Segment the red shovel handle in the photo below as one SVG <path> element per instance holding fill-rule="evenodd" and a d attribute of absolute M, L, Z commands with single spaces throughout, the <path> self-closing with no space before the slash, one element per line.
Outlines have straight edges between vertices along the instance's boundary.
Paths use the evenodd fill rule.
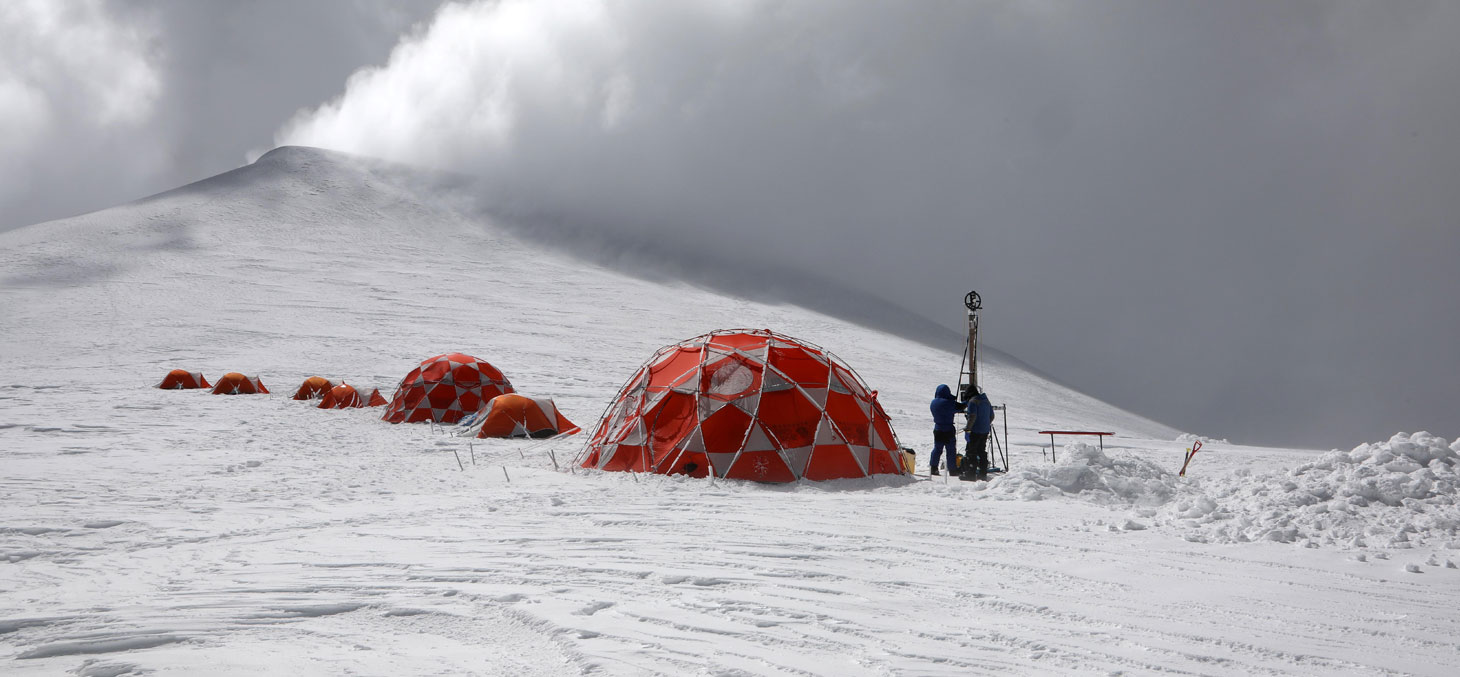
<path fill-rule="evenodd" d="M 1203 443 L 1199 440 L 1194 443 L 1193 447 L 1189 449 L 1182 467 L 1178 475 L 1180 477 L 1184 477 L 1185 470 L 1194 456 L 1200 449 Z"/>

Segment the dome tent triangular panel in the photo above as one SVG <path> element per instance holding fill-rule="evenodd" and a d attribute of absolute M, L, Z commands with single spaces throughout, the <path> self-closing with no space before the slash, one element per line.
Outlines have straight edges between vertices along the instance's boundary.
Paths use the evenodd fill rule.
<path fill-rule="evenodd" d="M 476 428 L 478 438 L 517 438 L 526 437 L 538 439 L 564 434 L 576 434 L 581 429 L 563 416 L 551 398 L 537 398 L 524 396 L 518 393 L 510 393 L 491 398 L 476 414 L 462 422 Z"/>
<path fill-rule="evenodd" d="M 204 389 L 212 387 L 201 372 L 192 372 L 182 369 L 175 369 L 170 371 L 156 387 L 160 389 Z"/>
<path fill-rule="evenodd" d="M 402 379 L 381 419 L 391 423 L 407 423 L 431 421 L 439 423 L 456 423 L 465 416 L 480 409 L 483 403 L 499 395 L 515 392 L 512 386 L 502 373 L 489 363 L 461 353 L 449 353 L 427 358 Z"/>
<path fill-rule="evenodd" d="M 885 461 L 902 458 L 888 416 L 876 402 L 876 396 L 844 362 L 822 348 L 769 330 L 720 330 L 662 348 L 639 369 L 606 410 L 578 461 L 585 468 L 721 477 L 769 482 L 854 478 L 877 474 L 907 474 L 904 464 Z"/>
<path fill-rule="evenodd" d="M 212 394 L 238 395 L 245 394 L 269 394 L 269 390 L 264 385 L 258 377 L 252 377 L 236 372 L 229 372 L 219 379 L 213 387 Z"/>

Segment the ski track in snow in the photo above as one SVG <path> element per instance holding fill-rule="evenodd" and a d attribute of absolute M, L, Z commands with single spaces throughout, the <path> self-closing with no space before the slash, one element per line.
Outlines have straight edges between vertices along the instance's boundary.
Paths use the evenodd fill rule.
<path fill-rule="evenodd" d="M 131 205 L 0 235 L 0 499 L 0 670 L 8 674 L 496 674 L 500 675 L 1453 674 L 1460 666 L 1460 571 L 1440 564 L 1459 557 L 1438 531 L 1420 547 L 1184 540 L 1222 526 L 1185 522 L 1173 508 L 1213 487 L 1230 510 L 1243 477 L 1311 464 L 1321 453 L 1210 444 L 1193 462 L 1190 479 L 1173 478 L 1184 452 L 1173 431 L 995 361 L 984 375 L 995 401 L 1009 403 L 1014 472 L 985 486 L 939 478 L 762 485 L 567 470 L 583 440 L 471 441 L 430 425 L 385 425 L 376 410 L 321 411 L 287 397 L 310 374 L 379 386 L 385 395 L 419 359 L 457 349 L 493 362 L 522 392 L 552 396 L 567 416 L 590 430 L 615 391 L 657 347 L 716 328 L 764 326 L 833 350 L 879 391 L 903 441 L 926 463 L 931 441 L 925 405 L 934 385 L 949 380 L 959 357 L 790 306 L 758 303 L 684 285 L 628 277 L 526 244 L 424 197 L 410 172 L 325 153 L 288 148 L 237 172 Z M 273 395 L 228 397 L 149 388 L 172 368 L 260 375 Z M 1103 456 L 1072 443 L 1051 468 L 1038 429 L 1075 425 L 1116 431 Z M 1171 491 L 1170 500 L 1145 505 L 1154 488 Z"/>

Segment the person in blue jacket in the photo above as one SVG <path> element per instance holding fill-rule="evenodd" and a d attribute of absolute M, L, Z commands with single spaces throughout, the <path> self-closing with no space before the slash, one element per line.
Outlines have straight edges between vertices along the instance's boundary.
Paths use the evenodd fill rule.
<path fill-rule="evenodd" d="M 950 474 L 956 471 L 956 427 L 954 423 L 955 414 L 965 411 L 965 404 L 956 400 L 950 389 L 945 383 L 936 388 L 935 395 L 930 404 L 930 409 L 934 423 L 934 445 L 929 466 L 931 475 L 939 475 L 939 457 L 945 455 L 947 467 Z"/>
<path fill-rule="evenodd" d="M 966 439 L 968 454 L 965 464 L 961 471 L 961 479 L 970 480 L 988 480 L 989 458 L 987 452 L 987 442 L 992 426 L 994 410 L 985 392 L 978 391 L 968 403 L 968 421 Z"/>

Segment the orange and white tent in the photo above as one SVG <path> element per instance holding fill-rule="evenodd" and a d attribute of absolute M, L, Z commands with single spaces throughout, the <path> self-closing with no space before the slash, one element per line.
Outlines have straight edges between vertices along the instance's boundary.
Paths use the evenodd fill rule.
<path fill-rule="evenodd" d="M 186 389 L 209 388 L 213 387 L 207 381 L 201 372 L 192 372 L 182 369 L 174 369 L 168 373 L 162 381 L 156 387 L 160 389 Z"/>
<path fill-rule="evenodd" d="M 404 377 L 393 396 L 382 419 L 392 423 L 434 421 L 440 423 L 455 423 L 468 414 L 476 411 L 489 399 L 515 390 L 503 374 L 489 363 L 461 353 L 451 353 L 428 358 Z"/>
<path fill-rule="evenodd" d="M 382 406 L 388 403 L 376 388 L 363 386 L 358 387 L 347 384 L 340 384 L 331 389 L 322 397 L 318 408 L 327 409 L 360 408 Z"/>
<path fill-rule="evenodd" d="M 308 400 L 321 398 L 333 388 L 341 384 L 343 382 L 312 375 L 304 381 L 292 397 L 293 400 Z"/>
<path fill-rule="evenodd" d="M 528 437 L 538 439 L 564 434 L 574 434 L 582 430 L 558 411 L 552 398 L 534 398 L 512 393 L 494 397 L 476 413 L 472 420 L 472 425 L 479 427 L 476 438 L 517 438 Z"/>
<path fill-rule="evenodd" d="M 216 382 L 211 394 L 224 394 L 228 395 L 247 394 L 269 394 L 268 390 L 261 382 L 258 377 L 250 377 L 234 371 L 226 374 Z"/>
<path fill-rule="evenodd" d="M 887 414 L 877 402 L 876 395 L 845 363 L 820 347 L 767 330 L 721 330 L 662 348 L 624 386 L 595 429 L 580 459 L 582 467 L 606 470 L 709 476 L 770 482 L 855 478 L 878 474 L 908 474 L 908 468 Z"/>

